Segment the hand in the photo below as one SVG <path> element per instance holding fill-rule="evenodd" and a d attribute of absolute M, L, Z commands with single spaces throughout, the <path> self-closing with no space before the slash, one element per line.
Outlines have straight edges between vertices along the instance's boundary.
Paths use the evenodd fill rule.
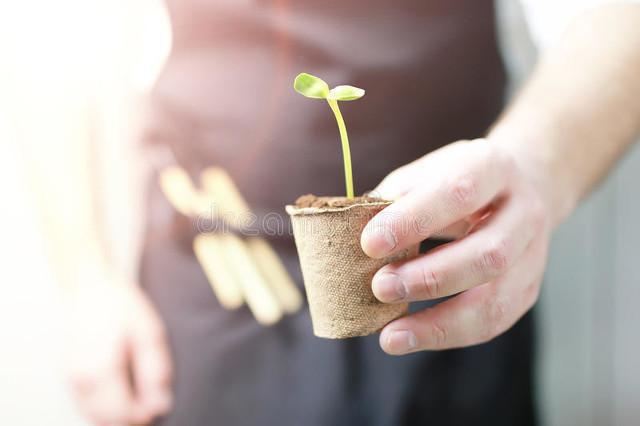
<path fill-rule="evenodd" d="M 96 425 L 113 425 L 146 424 L 154 418 L 167 412 L 171 404 L 170 382 L 171 376 L 171 364 L 163 326 L 149 302 L 137 286 L 108 283 L 88 284 L 74 291 L 68 312 L 70 341 L 68 359 L 70 376 L 74 393 L 81 409 Z"/>
<path fill-rule="evenodd" d="M 533 306 L 537 299 L 546 261 L 551 221 L 544 193 L 533 177 L 517 165 L 513 155 L 501 146 L 485 140 L 476 140 L 453 143 L 396 170 L 386 177 L 375 191 L 383 197 L 397 200 L 372 219 L 362 233 L 361 244 L 365 254 L 375 258 L 381 258 L 431 237 L 444 234 L 453 229 L 467 228 L 461 238 L 411 260 L 384 266 L 374 276 L 372 286 L 375 295 L 381 302 L 392 303 L 435 299 L 455 295 L 438 305 L 393 321 L 384 328 L 380 336 L 380 345 L 387 353 L 396 355 L 423 350 L 433 350 L 468 346 L 485 342 L 506 331 Z"/>

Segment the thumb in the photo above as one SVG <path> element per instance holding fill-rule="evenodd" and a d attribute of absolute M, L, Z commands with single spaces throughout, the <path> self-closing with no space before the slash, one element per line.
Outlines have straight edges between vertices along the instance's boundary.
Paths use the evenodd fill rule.
<path fill-rule="evenodd" d="M 370 195 L 382 198 L 388 200 L 397 200 L 412 190 L 415 185 L 417 176 L 419 170 L 418 163 L 422 160 L 421 158 L 396 169 L 386 176 L 378 185 L 375 189 L 370 192 Z"/>

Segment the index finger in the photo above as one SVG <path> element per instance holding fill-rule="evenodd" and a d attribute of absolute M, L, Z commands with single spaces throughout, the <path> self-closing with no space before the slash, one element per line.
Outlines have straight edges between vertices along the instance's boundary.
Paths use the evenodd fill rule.
<path fill-rule="evenodd" d="M 441 152 L 436 152 L 431 158 L 427 156 L 421 166 L 425 168 L 427 177 L 423 185 L 418 184 L 408 193 L 376 215 L 364 228 L 361 238 L 362 249 L 369 257 L 382 258 L 420 242 L 481 209 L 502 193 L 508 180 L 508 162 L 504 155 L 484 140 L 469 142 L 457 143 L 447 147 Z"/>

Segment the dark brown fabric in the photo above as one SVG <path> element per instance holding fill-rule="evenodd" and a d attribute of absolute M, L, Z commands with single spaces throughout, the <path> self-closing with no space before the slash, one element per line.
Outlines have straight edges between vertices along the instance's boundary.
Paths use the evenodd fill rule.
<path fill-rule="evenodd" d="M 493 3 L 488 0 L 299 0 L 169 0 L 174 39 L 171 55 L 151 97 L 149 123 L 144 140 L 149 147 L 169 147 L 178 163 L 195 177 L 206 166 L 214 165 L 226 168 L 259 216 L 275 211 L 288 221 L 283 207 L 304 193 L 342 196 L 344 189 L 341 152 L 336 124 L 326 103 L 303 98 L 291 89 L 295 74 L 305 71 L 325 78 L 331 85 L 352 84 L 368 90 L 363 100 L 341 104 L 350 135 L 356 192 L 372 189 L 389 171 L 451 141 L 482 136 L 500 111 L 505 77 L 496 46 Z M 398 358 L 382 354 L 375 336 L 332 342 L 313 337 L 308 309 L 270 328 L 259 327 L 245 309 L 231 313 L 219 307 L 190 249 L 191 228 L 183 223 L 163 198 L 155 180 L 150 182 L 147 235 L 140 278 L 167 325 L 176 367 L 176 406 L 161 425 L 268 425 L 533 424 L 530 381 L 531 327 L 528 317 L 513 330 L 490 344 L 465 350 L 418 354 Z M 301 279 L 291 235 L 269 237 L 300 286 Z"/>

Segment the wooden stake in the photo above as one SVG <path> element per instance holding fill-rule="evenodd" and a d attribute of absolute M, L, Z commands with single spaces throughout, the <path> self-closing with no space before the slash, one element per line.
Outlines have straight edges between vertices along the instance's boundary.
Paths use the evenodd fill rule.
<path fill-rule="evenodd" d="M 249 308 L 258 322 L 264 325 L 271 325 L 277 322 L 281 319 L 283 313 L 282 309 L 266 281 L 253 261 L 246 244 L 238 236 L 231 234 L 224 234 L 225 247 L 227 256 L 225 260 L 231 264 L 242 288 L 245 299 Z"/>
<path fill-rule="evenodd" d="M 216 296 L 220 304 L 224 307 L 231 310 L 239 308 L 244 303 L 244 299 L 241 287 L 238 282 L 226 259 L 225 247 L 225 243 L 222 236 L 213 234 L 202 234 L 196 236 L 193 243 L 194 252 Z"/>
<path fill-rule="evenodd" d="M 245 241 L 234 234 L 200 234 L 195 237 L 193 244 L 194 252 L 220 304 L 227 309 L 236 309 L 246 301 L 249 308 L 258 322 L 264 325 L 270 325 L 279 321 L 283 314 L 296 312 L 302 306 L 302 297 L 274 250 L 264 239 L 255 237 Z M 179 212 L 193 218 L 213 205 L 216 209 L 213 214 L 219 214 L 227 223 L 239 227 L 245 226 L 252 215 L 250 209 L 228 174 L 223 169 L 209 168 L 202 173 L 202 181 L 207 193 L 200 192 L 194 185 L 190 177 L 182 168 L 176 166 L 164 169 L 160 175 L 161 188 L 169 201 Z"/>
<path fill-rule="evenodd" d="M 250 208 L 226 171 L 220 168 L 211 167 L 204 170 L 201 175 L 201 180 L 203 188 L 213 201 L 216 207 L 216 212 L 220 214 L 227 222 L 236 227 L 241 228 L 248 226 L 252 215 Z"/>
<path fill-rule="evenodd" d="M 190 177 L 184 169 L 178 166 L 171 166 L 162 170 L 159 177 L 161 189 L 168 200 L 177 211 L 186 216 L 193 217 L 205 212 L 210 208 L 210 203 L 195 187 L 193 182 Z"/>
<path fill-rule="evenodd" d="M 296 313 L 302 305 L 302 295 L 286 270 L 280 259 L 271 246 L 263 238 L 253 237 L 246 240 L 253 259 L 266 278 L 266 282 L 274 293 L 286 313 Z M 202 185 L 213 198 L 215 203 L 225 212 L 226 216 L 239 218 L 239 223 L 245 218 L 250 217 L 251 213 L 247 203 L 226 171 L 216 167 L 211 167 L 204 170 L 201 175 Z"/>
<path fill-rule="evenodd" d="M 247 244 L 251 252 L 253 258 L 266 278 L 270 286 L 285 312 L 290 314 L 298 311 L 302 305 L 302 298 L 301 294 L 274 250 L 264 239 L 255 237 L 247 239 Z"/>

